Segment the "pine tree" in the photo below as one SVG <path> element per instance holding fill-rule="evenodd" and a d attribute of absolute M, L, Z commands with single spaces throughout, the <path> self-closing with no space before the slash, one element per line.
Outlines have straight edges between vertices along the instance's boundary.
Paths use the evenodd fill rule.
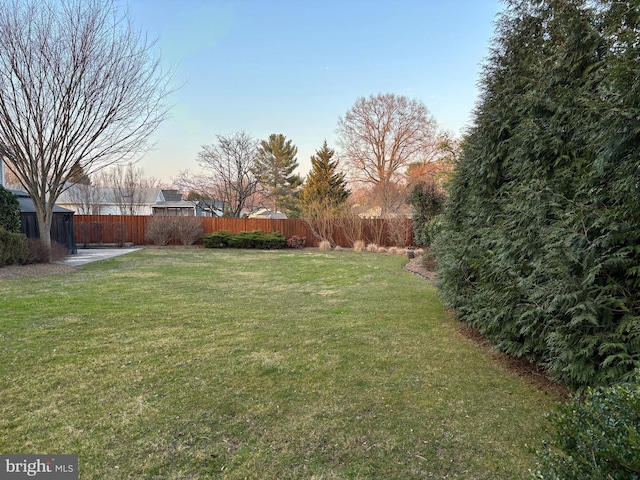
<path fill-rule="evenodd" d="M 297 148 L 290 140 L 286 140 L 285 136 L 281 134 L 271 134 L 267 140 L 262 140 L 258 148 L 258 157 L 256 162 L 255 173 L 264 189 L 264 195 L 273 202 L 273 211 L 283 210 L 295 211 L 294 205 L 296 201 L 294 194 L 295 189 L 303 183 L 300 175 L 293 173 L 298 166 L 296 158 Z"/>
<path fill-rule="evenodd" d="M 84 169 L 79 162 L 75 162 L 70 171 L 69 179 L 68 181 L 73 184 L 91 185 L 91 178 L 86 173 Z"/>
<path fill-rule="evenodd" d="M 345 178 L 345 174 L 338 171 L 338 161 L 332 159 L 336 151 L 329 148 L 325 139 L 321 149 L 317 150 L 315 155 L 311 156 L 311 160 L 312 168 L 307 177 L 302 190 L 301 201 L 303 205 L 303 209 L 314 201 L 326 201 L 328 205 L 334 208 L 339 207 L 344 204 L 350 194 Z"/>

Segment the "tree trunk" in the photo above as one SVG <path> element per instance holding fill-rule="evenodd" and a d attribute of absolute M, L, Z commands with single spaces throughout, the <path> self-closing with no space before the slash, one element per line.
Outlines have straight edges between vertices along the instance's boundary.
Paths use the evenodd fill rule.
<path fill-rule="evenodd" d="M 40 240 L 46 252 L 45 258 L 47 264 L 52 262 L 52 250 L 51 229 L 53 214 L 53 206 L 44 205 L 40 205 L 38 201 L 32 198 L 34 202 L 39 230 Z"/>

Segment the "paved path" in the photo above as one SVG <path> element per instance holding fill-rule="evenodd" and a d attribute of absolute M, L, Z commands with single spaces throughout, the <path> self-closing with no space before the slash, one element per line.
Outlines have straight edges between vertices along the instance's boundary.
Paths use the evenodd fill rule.
<path fill-rule="evenodd" d="M 77 254 L 70 255 L 59 263 L 72 266 L 77 266 L 118 256 L 140 250 L 140 248 L 92 248 L 90 249 L 79 249 Z"/>

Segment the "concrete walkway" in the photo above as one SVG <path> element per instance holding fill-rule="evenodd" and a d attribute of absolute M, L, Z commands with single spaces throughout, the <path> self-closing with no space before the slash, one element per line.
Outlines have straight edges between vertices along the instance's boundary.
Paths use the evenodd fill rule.
<path fill-rule="evenodd" d="M 77 254 L 70 255 L 59 263 L 66 265 L 75 266 L 83 265 L 89 263 L 106 259 L 140 250 L 140 248 L 102 248 L 80 249 L 79 247 Z"/>

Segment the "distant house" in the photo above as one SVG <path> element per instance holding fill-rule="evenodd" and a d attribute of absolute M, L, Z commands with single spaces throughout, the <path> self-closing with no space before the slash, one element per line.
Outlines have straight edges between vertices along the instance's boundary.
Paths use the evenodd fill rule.
<path fill-rule="evenodd" d="M 186 216 L 198 216 L 196 206 L 194 203 L 182 199 L 182 195 L 176 190 L 160 190 L 155 203 L 151 205 L 152 215 Z"/>
<path fill-rule="evenodd" d="M 210 199 L 205 200 L 200 200 L 194 201 L 196 209 L 196 215 L 202 217 L 222 217 L 224 213 L 224 206 L 223 202 L 216 200 Z"/>
<path fill-rule="evenodd" d="M 274 212 L 269 209 L 265 208 L 261 208 L 253 212 L 248 215 L 248 218 L 256 218 L 277 219 L 287 219 L 287 215 L 282 212 Z"/>
<path fill-rule="evenodd" d="M 186 201 L 177 190 L 156 188 L 135 189 L 129 194 L 123 193 L 109 187 L 94 187 L 90 185 L 75 184 L 68 189 L 59 197 L 57 204 L 74 211 L 79 214 L 106 215 L 158 215 L 181 216 L 210 216 L 194 202 Z"/>

